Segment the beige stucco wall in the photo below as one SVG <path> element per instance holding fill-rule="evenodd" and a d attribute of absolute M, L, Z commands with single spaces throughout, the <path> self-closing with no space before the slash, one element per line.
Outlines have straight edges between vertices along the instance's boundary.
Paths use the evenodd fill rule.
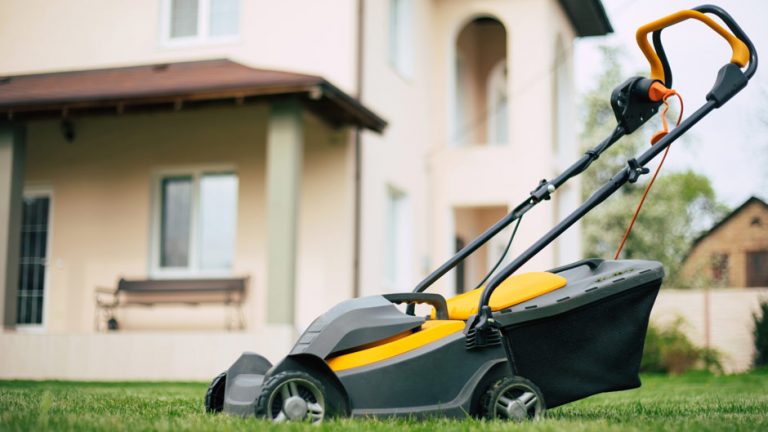
<path fill-rule="evenodd" d="M 355 87 L 356 0 L 327 0 L 319 1 L 285 0 L 267 3 L 247 0 L 240 1 L 240 36 L 233 42 L 169 46 L 163 43 L 161 32 L 161 12 L 163 0 L 79 0 L 59 1 L 37 0 L 5 0 L 0 3 L 0 27 L 3 35 L 0 39 L 0 74 L 7 75 L 48 71 L 69 70 L 226 57 L 258 67 L 309 73 L 323 76 L 350 93 Z"/>
<path fill-rule="evenodd" d="M 362 295 L 376 294 L 388 290 L 409 291 L 434 262 L 428 262 L 433 253 L 428 249 L 428 233 L 433 217 L 428 198 L 432 192 L 428 188 L 427 180 L 431 174 L 427 161 L 427 154 L 433 131 L 432 100 L 432 37 L 427 31 L 433 24 L 433 11 L 429 1 L 413 1 L 414 13 L 414 27 L 412 48 L 414 63 L 412 76 L 404 76 L 390 63 L 388 53 L 388 26 L 389 2 L 376 0 L 365 1 L 364 14 L 365 37 L 362 101 L 387 120 L 389 125 L 382 135 L 364 132 L 362 142 L 362 237 L 360 289 Z M 412 281 L 403 287 L 390 287 L 385 278 L 386 255 L 387 195 L 390 187 L 406 194 L 410 203 L 411 229 L 413 235 L 410 246 L 413 273 L 405 279 Z"/>
<path fill-rule="evenodd" d="M 552 65 L 558 34 L 565 43 L 570 75 L 572 29 L 557 0 L 413 0 L 413 74 L 405 77 L 389 64 L 388 1 L 365 0 L 362 101 L 390 123 L 384 134 L 362 133 L 362 209 L 361 294 L 370 295 L 394 288 L 404 292 L 453 253 L 454 208 L 465 206 L 515 206 L 541 178 L 551 178 L 556 164 L 552 149 Z M 261 350 L 265 300 L 264 142 L 266 131 L 266 105 L 246 108 L 75 120 L 78 137 L 72 144 L 62 141 L 57 121 L 40 123 L 32 134 L 29 184 L 53 187 L 53 221 L 47 325 L 52 337 L 69 331 L 76 338 L 93 328 L 93 287 L 113 286 L 119 276 L 146 276 L 149 261 L 150 175 L 156 168 L 206 164 L 235 165 L 241 181 L 235 273 L 252 275 L 247 309 L 248 335 L 254 334 L 254 350 Z M 356 92 L 355 66 L 357 0 L 255 2 L 241 1 L 241 34 L 236 42 L 171 47 L 163 44 L 160 33 L 160 0 L 74 0 L 66 3 L 41 0 L 9 0 L 0 2 L 0 30 L 11 37 L 0 38 L 0 75 L 225 57 L 253 66 L 321 75 L 352 95 Z M 353 148 L 346 132 L 331 131 L 315 122 L 306 129 L 307 140 L 300 212 L 296 327 L 303 328 L 319 313 L 352 294 L 353 176 Z M 463 25 L 481 14 L 497 17 L 507 28 L 511 145 L 456 150 L 448 147 L 453 108 L 453 51 L 456 37 Z M 410 285 L 391 287 L 385 283 L 387 194 L 391 186 L 409 196 L 412 228 Z M 123 323 L 137 351 L 145 329 L 218 329 L 227 315 L 222 308 L 203 306 L 192 308 L 166 306 L 125 311 Z M 553 224 L 554 214 L 549 202 L 528 214 L 511 253 L 518 254 Z M 1 348 L 14 349 L 31 344 L 28 352 L 40 352 L 50 339 L 17 339 Z M 547 249 L 527 267 L 538 271 L 556 262 L 554 249 Z M 38 377 L 79 377 L 70 370 Z M 110 347 L 108 339 L 90 339 L 84 343 Z M 453 286 L 448 278 L 439 287 L 448 294 Z M 578 247 L 573 246 L 561 256 L 577 257 Z M 285 348 L 292 338 L 267 332 L 276 335 Z M 180 352 L 195 352 L 182 340 Z M 30 368 L 20 376 L 35 376 Z M 92 375 L 112 379 L 108 373 Z M 560 119 L 566 126 L 573 118 Z"/>
<path fill-rule="evenodd" d="M 560 35 L 568 48 L 574 36 L 570 24 L 556 0 L 477 1 L 413 1 L 413 76 L 402 76 L 389 62 L 388 2 L 364 0 L 363 102 L 390 122 L 384 136 L 366 132 L 363 139 L 363 243 L 361 273 L 362 293 L 377 293 L 383 288 L 384 238 L 387 187 L 394 187 L 409 195 L 413 217 L 413 283 L 451 254 L 452 207 L 477 203 L 510 206 L 526 196 L 538 179 L 552 177 L 551 130 L 551 70 L 556 36 Z M 260 67 L 320 74 L 353 95 L 356 91 L 356 76 L 357 0 L 290 1 L 272 2 L 267 9 L 258 2 L 241 1 L 240 35 L 235 42 L 169 46 L 163 42 L 161 32 L 161 0 L 116 1 L 78 0 L 66 3 L 37 0 L 11 0 L 0 3 L 0 25 L 11 38 L 0 38 L 0 75 L 223 57 Z M 463 169 L 471 175 L 461 177 L 450 170 L 463 155 L 445 155 L 452 121 L 453 51 L 458 32 L 470 19 L 482 15 L 496 16 L 506 27 L 511 99 L 510 112 L 511 144 L 503 155 L 485 154 L 463 161 Z M 532 212 L 513 252 L 518 252 L 542 233 L 554 218 L 552 210 L 543 208 Z M 548 267 L 554 260 L 550 249 L 532 264 L 532 268 Z M 473 196 L 472 200 L 454 200 L 453 196 Z M 570 256 L 578 256 L 577 243 Z"/>
<path fill-rule="evenodd" d="M 28 127 L 27 186 L 51 188 L 53 197 L 46 327 L 50 332 L 89 331 L 94 327 L 94 288 L 114 287 L 119 277 L 144 278 L 149 277 L 153 176 L 161 170 L 212 167 L 234 168 L 239 176 L 239 190 L 235 254 L 232 275 L 251 277 L 245 312 L 248 330 L 263 326 L 265 313 L 265 146 L 268 109 L 266 105 L 181 111 L 177 113 L 133 114 L 75 119 L 76 138 L 72 144 L 63 140 L 58 121 L 31 122 Z M 350 294 L 351 290 L 352 200 L 349 138 L 345 131 L 333 131 L 314 117 L 306 115 L 304 169 L 300 207 L 297 297 L 298 326 L 306 325 L 306 317 L 315 315 Z M 128 308 L 119 311 L 124 329 L 172 329 L 223 328 L 226 311 L 212 306 L 184 307 L 156 306 L 152 308 Z M 334 244 L 334 254 L 327 253 L 328 243 Z"/>
<path fill-rule="evenodd" d="M 163 331 L 145 332 L 95 333 L 31 333 L 0 333 L 0 379 L 58 379 L 81 380 L 154 380 L 158 381 L 187 380 L 208 381 L 226 369 L 245 351 L 257 352 L 270 360 L 273 364 L 283 357 L 292 344 L 293 332 L 289 329 L 270 328 L 252 332 L 245 333 L 225 332 L 167 332 Z"/>

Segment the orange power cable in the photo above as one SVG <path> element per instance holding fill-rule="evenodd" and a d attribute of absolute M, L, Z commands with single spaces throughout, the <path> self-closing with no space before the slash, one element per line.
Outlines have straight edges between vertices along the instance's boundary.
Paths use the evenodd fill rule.
<path fill-rule="evenodd" d="M 614 259 L 618 259 L 620 254 L 637 218 L 645 200 L 662 166 L 670 148 L 669 145 L 665 150 L 661 160 L 652 177 L 645 189 L 641 199 L 638 205 L 631 221 L 615 254 Z M 656 143 L 668 133 L 668 126 L 666 116 L 669 106 L 667 99 L 672 96 L 677 96 L 680 102 L 680 112 L 676 124 L 677 127 L 682 119 L 684 108 L 682 97 L 674 90 L 670 89 L 665 94 L 663 98 L 665 106 L 662 113 L 662 119 L 663 129 L 654 134 L 651 140 L 651 146 Z"/>

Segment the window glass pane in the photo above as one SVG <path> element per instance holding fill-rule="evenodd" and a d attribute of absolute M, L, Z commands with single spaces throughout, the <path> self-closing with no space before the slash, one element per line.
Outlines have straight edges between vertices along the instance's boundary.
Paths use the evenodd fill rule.
<path fill-rule="evenodd" d="M 239 31 L 239 0 L 210 0 L 210 13 L 209 30 L 210 36 L 226 36 L 237 35 Z"/>
<path fill-rule="evenodd" d="M 413 41 L 412 30 L 412 4 L 411 0 L 390 0 L 389 23 L 389 58 L 391 63 L 396 67 L 399 72 L 407 77 L 411 76 L 413 71 L 412 46 Z"/>
<path fill-rule="evenodd" d="M 191 220 L 192 188 L 193 182 L 191 177 L 173 177 L 162 179 L 162 200 L 160 260 L 160 267 L 187 267 L 189 263 L 189 255 Z"/>
<path fill-rule="evenodd" d="M 410 282 L 412 249 L 409 199 L 407 195 L 400 191 L 390 188 L 388 192 L 386 236 L 387 235 L 385 271 L 388 288 L 398 292 L 405 289 Z"/>
<path fill-rule="evenodd" d="M 228 173 L 208 174 L 202 177 L 200 187 L 200 238 L 200 269 L 231 269 L 233 259 L 235 239 L 237 204 L 238 181 L 236 175 Z"/>
<path fill-rule="evenodd" d="M 198 16 L 199 0 L 171 0 L 170 33 L 170 38 L 178 38 L 194 36 L 198 35 Z"/>

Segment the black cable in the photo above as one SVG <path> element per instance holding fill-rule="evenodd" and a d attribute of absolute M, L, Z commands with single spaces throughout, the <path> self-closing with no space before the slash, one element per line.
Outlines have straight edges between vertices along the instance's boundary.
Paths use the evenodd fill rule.
<path fill-rule="evenodd" d="M 493 267 L 476 287 L 476 289 L 481 287 L 499 267 L 503 261 L 508 252 L 510 248 L 517 231 L 523 217 L 519 217 L 511 235 L 504 251 L 499 259 Z"/>

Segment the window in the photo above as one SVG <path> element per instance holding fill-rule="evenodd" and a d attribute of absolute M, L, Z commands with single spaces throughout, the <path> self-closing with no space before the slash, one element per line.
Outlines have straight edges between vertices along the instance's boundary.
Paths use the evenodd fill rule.
<path fill-rule="evenodd" d="M 412 0 L 390 0 L 389 21 L 389 61 L 399 73 L 406 77 L 410 78 L 413 73 L 413 54 L 412 47 L 413 43 L 412 20 Z"/>
<path fill-rule="evenodd" d="M 231 271 L 234 252 L 237 204 L 238 182 L 237 176 L 230 172 L 218 172 L 199 171 L 187 173 L 160 176 L 158 184 L 155 231 L 156 252 L 153 261 L 153 272 L 155 276 L 162 275 L 174 276 L 216 274 L 226 274 Z"/>
<path fill-rule="evenodd" d="M 50 204 L 51 200 L 49 191 L 42 193 L 25 193 L 22 205 L 21 236 L 17 306 L 17 324 L 18 328 L 29 327 L 41 327 L 44 323 L 44 312 L 45 306 L 49 227 Z"/>
<path fill-rule="evenodd" d="M 768 250 L 763 250 L 759 251 L 753 251 L 747 252 L 747 287 L 768 287 Z"/>
<path fill-rule="evenodd" d="M 454 42 L 453 61 L 452 106 L 453 123 L 448 145 L 455 147 L 497 145 L 508 144 L 510 135 L 510 97 L 508 93 L 507 50 L 507 33 L 503 24 L 495 18 L 488 16 L 482 16 L 471 20 L 460 29 Z"/>
<path fill-rule="evenodd" d="M 724 253 L 714 253 L 711 258 L 711 270 L 713 281 L 721 285 L 726 285 L 728 282 L 728 269 L 729 263 L 728 254 Z"/>
<path fill-rule="evenodd" d="M 164 28 L 163 33 L 165 41 L 169 43 L 190 43 L 210 41 L 222 41 L 231 40 L 237 37 L 239 33 L 239 0 L 164 0 Z"/>
<path fill-rule="evenodd" d="M 386 284 L 388 289 L 392 291 L 405 291 L 411 288 L 407 285 L 411 284 L 411 267 L 412 261 L 410 201 L 406 194 L 393 188 L 388 188 L 387 210 L 386 251 L 385 261 L 386 267 Z"/>

